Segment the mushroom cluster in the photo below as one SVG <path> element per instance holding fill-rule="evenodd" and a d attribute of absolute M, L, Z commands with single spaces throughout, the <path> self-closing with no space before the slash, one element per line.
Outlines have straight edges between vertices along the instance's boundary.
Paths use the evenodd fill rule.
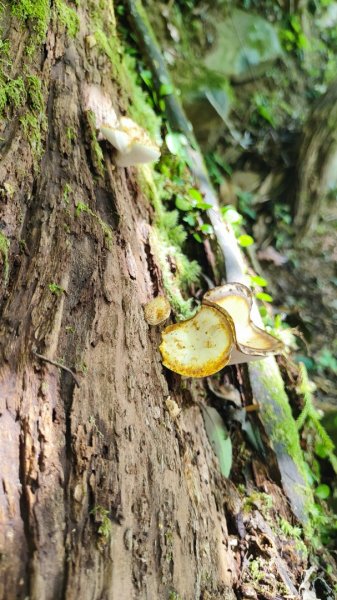
<path fill-rule="evenodd" d="M 268 355 L 279 353 L 283 347 L 282 342 L 263 330 L 254 323 L 251 316 L 253 303 L 252 293 L 244 284 L 232 283 L 209 290 L 204 296 L 201 308 L 195 316 L 185 321 L 166 327 L 162 334 L 162 341 L 160 348 L 164 365 L 171 370 L 182 375 L 190 377 L 203 377 L 211 375 L 228 365 L 243 363 L 259 359 Z"/>
<path fill-rule="evenodd" d="M 118 117 L 112 105 L 110 98 L 104 94 L 100 87 L 95 85 L 85 85 L 83 92 L 85 110 L 93 112 L 95 116 L 96 126 L 99 131 L 98 139 L 106 139 L 117 151 L 115 157 L 115 162 L 118 166 L 123 167 L 133 166 L 158 160 L 160 156 L 160 150 L 157 144 L 151 140 L 146 131 L 130 118 L 124 117 Z"/>

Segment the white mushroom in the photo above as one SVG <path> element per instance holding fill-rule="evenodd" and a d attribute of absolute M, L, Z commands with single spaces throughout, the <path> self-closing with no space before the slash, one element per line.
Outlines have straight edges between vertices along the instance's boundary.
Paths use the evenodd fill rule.
<path fill-rule="evenodd" d="M 99 131 L 98 139 L 106 139 L 117 151 L 115 158 L 116 164 L 121 167 L 133 166 L 139 164 L 155 161 L 160 157 L 160 150 L 158 145 L 152 141 L 146 131 L 130 118 L 124 117 L 118 118 L 116 113 L 112 105 L 111 99 L 105 94 L 99 86 L 91 84 L 85 84 L 83 88 L 83 97 L 85 110 L 94 112 L 95 118 L 96 126 Z"/>
<path fill-rule="evenodd" d="M 117 150 L 115 163 L 119 166 L 124 167 L 155 161 L 160 157 L 160 152 L 159 148 L 150 138 L 144 129 L 132 120 L 123 116 L 115 127 L 111 127 L 105 123 L 101 125 L 100 129 L 102 136 L 110 142 Z"/>

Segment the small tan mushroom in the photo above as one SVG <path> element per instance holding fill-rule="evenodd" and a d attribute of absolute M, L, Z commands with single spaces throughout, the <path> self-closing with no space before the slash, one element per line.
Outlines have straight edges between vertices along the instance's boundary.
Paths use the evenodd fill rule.
<path fill-rule="evenodd" d="M 190 377 L 204 377 L 214 374 L 228 364 L 233 343 L 232 325 L 224 312 L 217 307 L 203 305 L 194 317 L 185 321 L 166 327 L 162 334 L 162 341 L 160 348 L 164 366 L 175 372 Z"/>
<path fill-rule="evenodd" d="M 148 302 L 144 307 L 144 312 L 145 318 L 148 324 L 153 325 L 158 325 L 162 323 L 168 319 L 170 315 L 171 311 L 171 307 L 169 302 L 166 297 L 162 296 L 157 296 L 157 297 Z"/>

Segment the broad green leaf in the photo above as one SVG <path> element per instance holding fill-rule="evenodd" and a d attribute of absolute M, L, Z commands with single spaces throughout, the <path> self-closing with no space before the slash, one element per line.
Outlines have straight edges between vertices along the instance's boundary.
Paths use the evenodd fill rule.
<path fill-rule="evenodd" d="M 259 292 L 256 294 L 256 298 L 260 299 L 261 301 L 268 302 L 273 302 L 273 297 L 268 294 L 264 292 Z"/>
<path fill-rule="evenodd" d="M 186 139 L 184 135 L 179 133 L 169 132 L 165 137 L 165 141 L 169 151 L 173 154 L 176 155 L 180 155 L 180 156 L 185 153 L 185 149 L 184 147 L 186 143 Z"/>
<path fill-rule="evenodd" d="M 238 236 L 238 242 L 241 247 L 246 247 L 251 246 L 254 242 L 254 240 L 252 236 L 245 234 Z"/>
<path fill-rule="evenodd" d="M 239 214 L 233 206 L 229 205 L 221 208 L 221 212 L 226 222 L 232 224 L 237 224 L 241 223 L 243 219 L 242 215 Z"/>
<path fill-rule="evenodd" d="M 194 227 L 196 224 L 196 219 L 193 213 L 189 213 L 183 217 L 183 221 L 185 222 L 192 227 Z"/>
<path fill-rule="evenodd" d="M 316 489 L 315 491 L 315 495 L 322 500 L 323 500 L 327 499 L 330 495 L 331 491 L 329 486 L 326 484 L 320 484 Z"/>
<path fill-rule="evenodd" d="M 212 204 L 207 203 L 203 202 L 200 202 L 197 204 L 197 208 L 200 210 L 207 210 L 211 208 L 212 208 Z"/>
<path fill-rule="evenodd" d="M 252 283 L 254 283 L 259 286 L 262 287 L 264 287 L 268 285 L 268 283 L 266 279 L 260 276 L 256 275 L 257 276 L 251 276 L 250 278 Z"/>
<path fill-rule="evenodd" d="M 202 410 L 206 432 L 210 443 L 219 461 L 221 474 L 225 477 L 229 476 L 232 464 L 232 444 L 223 420 L 217 410 L 212 407 L 204 406 Z"/>
<path fill-rule="evenodd" d="M 202 202 L 203 202 L 203 197 L 199 190 L 198 190 L 194 188 L 190 188 L 188 191 L 189 196 L 197 202 L 197 203 Z"/>
<path fill-rule="evenodd" d="M 174 90 L 173 86 L 170 84 L 162 84 L 160 87 L 159 92 L 160 96 L 163 96 L 172 94 Z"/>
<path fill-rule="evenodd" d="M 140 76 L 146 85 L 150 88 L 153 86 L 153 81 L 152 74 L 150 70 L 145 70 L 145 69 L 140 72 Z"/>
<path fill-rule="evenodd" d="M 175 201 L 175 207 L 182 211 L 188 211 L 192 209 L 193 208 L 190 201 L 181 196 L 178 196 Z"/>
<path fill-rule="evenodd" d="M 201 231 L 205 234 L 212 234 L 214 230 L 213 229 L 212 225 L 208 224 L 202 224 L 200 228 Z"/>

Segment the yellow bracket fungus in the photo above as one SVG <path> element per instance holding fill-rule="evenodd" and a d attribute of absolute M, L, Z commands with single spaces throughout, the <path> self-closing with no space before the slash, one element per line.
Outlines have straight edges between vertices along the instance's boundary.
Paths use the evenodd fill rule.
<path fill-rule="evenodd" d="M 233 283 L 209 290 L 204 296 L 202 305 L 198 313 L 191 319 L 166 327 L 162 334 L 162 341 L 160 348 L 164 365 L 171 370 L 185 376 L 194 377 L 203 377 L 211 375 L 217 372 L 227 365 L 249 362 L 281 351 L 282 343 L 256 325 L 251 318 L 253 299 L 251 291 L 245 285 Z"/>
<path fill-rule="evenodd" d="M 231 323 L 224 315 L 222 310 L 215 306 L 208 306 L 204 305 L 194 317 L 185 321 L 166 327 L 162 335 L 162 341 L 160 348 L 164 365 L 171 370 L 185 376 L 192 377 L 204 377 L 212 374 L 222 369 L 229 362 L 233 339 Z"/>

